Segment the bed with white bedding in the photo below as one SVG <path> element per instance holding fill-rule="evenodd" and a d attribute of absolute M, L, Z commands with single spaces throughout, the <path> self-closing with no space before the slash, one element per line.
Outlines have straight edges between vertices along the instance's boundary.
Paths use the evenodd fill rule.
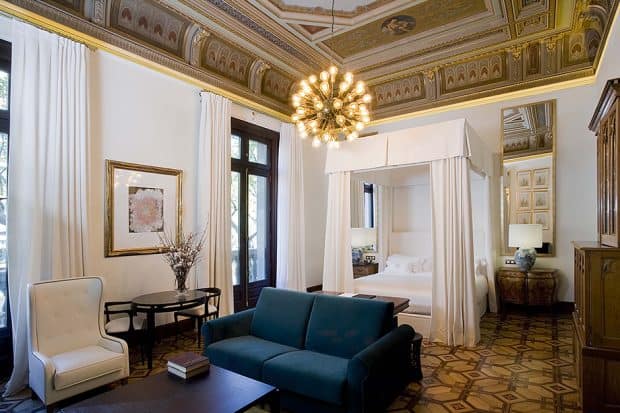
<path fill-rule="evenodd" d="M 407 298 L 410 300 L 410 307 L 404 312 L 425 315 L 430 315 L 431 311 L 432 297 L 432 272 L 419 272 L 415 273 L 407 272 L 400 273 L 388 272 L 384 272 L 363 277 L 354 280 L 355 293 L 388 296 Z M 480 317 L 486 312 L 487 306 L 487 298 L 488 288 L 486 276 L 480 275 L 476 275 L 475 286 L 478 313 Z"/>
<path fill-rule="evenodd" d="M 432 259 L 399 255 L 392 255 L 387 260 L 385 270 L 380 273 L 354 279 L 354 291 L 359 294 L 378 295 L 408 298 L 410 302 L 409 308 L 398 315 L 399 324 L 408 324 L 425 337 L 429 335 L 432 303 Z M 482 317 L 487 310 L 488 292 L 488 281 L 486 275 L 486 264 L 480 260 L 476 260 L 475 290 L 478 315 Z"/>

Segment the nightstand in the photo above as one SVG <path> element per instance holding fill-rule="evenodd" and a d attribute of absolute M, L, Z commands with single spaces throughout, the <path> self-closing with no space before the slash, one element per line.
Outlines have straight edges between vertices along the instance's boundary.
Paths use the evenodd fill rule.
<path fill-rule="evenodd" d="M 358 278 L 363 277 L 369 275 L 378 273 L 378 263 L 372 263 L 368 264 L 354 264 L 353 267 L 353 272 L 354 278 Z"/>
<path fill-rule="evenodd" d="M 522 271 L 518 268 L 514 267 L 503 267 L 498 270 L 497 283 L 500 305 L 500 312 L 504 313 L 508 304 L 513 304 L 529 306 L 547 306 L 552 307 L 557 303 L 558 273 L 557 269 L 534 268 L 528 272 Z"/>

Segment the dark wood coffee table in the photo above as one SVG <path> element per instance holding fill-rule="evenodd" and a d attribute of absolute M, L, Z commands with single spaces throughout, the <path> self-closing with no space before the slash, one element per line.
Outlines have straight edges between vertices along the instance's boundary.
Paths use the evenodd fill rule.
<path fill-rule="evenodd" d="M 279 396 L 277 388 L 216 366 L 212 365 L 208 373 L 185 380 L 176 377 L 165 372 L 153 375 L 137 382 L 119 387 L 63 409 L 62 412 L 71 413 L 119 413 L 123 412 L 134 413 L 192 412 L 226 413 L 243 412 L 255 404 L 265 402 L 271 404 L 271 412 L 279 412 Z"/>
<path fill-rule="evenodd" d="M 378 296 L 373 296 L 371 299 L 382 301 L 391 302 L 394 304 L 394 310 L 393 312 L 394 316 L 403 311 L 409 307 L 409 299 L 405 298 L 398 297 Z M 341 292 L 326 291 L 316 291 L 315 294 L 334 295 L 338 296 L 344 293 Z M 358 296 L 348 297 L 351 298 L 371 298 L 364 294 L 358 294 Z"/>

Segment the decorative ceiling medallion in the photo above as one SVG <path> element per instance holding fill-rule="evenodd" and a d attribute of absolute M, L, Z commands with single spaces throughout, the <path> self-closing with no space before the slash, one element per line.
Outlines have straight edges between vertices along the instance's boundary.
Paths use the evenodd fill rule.
<path fill-rule="evenodd" d="M 387 18 L 382 24 L 381 27 L 381 32 L 396 35 L 401 35 L 412 31 L 415 27 L 416 22 L 414 17 L 407 15 L 398 15 Z"/>

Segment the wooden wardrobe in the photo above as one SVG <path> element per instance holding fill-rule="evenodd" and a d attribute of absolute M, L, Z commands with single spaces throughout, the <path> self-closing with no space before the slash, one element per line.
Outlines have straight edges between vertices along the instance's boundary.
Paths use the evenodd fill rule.
<path fill-rule="evenodd" d="M 620 256 L 618 223 L 619 165 L 620 151 L 618 134 L 620 118 L 620 79 L 614 79 L 607 82 L 589 127 L 597 135 L 597 202 L 599 239 L 595 242 L 574 242 L 575 309 L 573 319 L 575 330 L 574 351 L 578 381 L 584 413 L 620 413 Z"/>

